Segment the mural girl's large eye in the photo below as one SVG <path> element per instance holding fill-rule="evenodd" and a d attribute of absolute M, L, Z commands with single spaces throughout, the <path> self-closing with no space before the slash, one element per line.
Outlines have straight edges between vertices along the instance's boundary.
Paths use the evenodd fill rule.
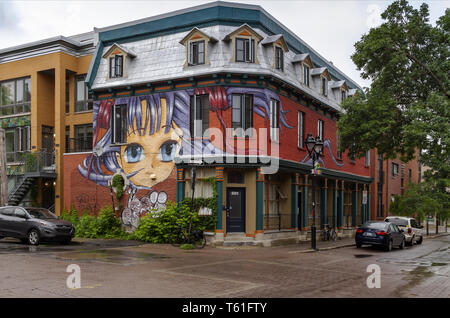
<path fill-rule="evenodd" d="M 176 141 L 170 140 L 162 144 L 159 150 L 158 158 L 160 161 L 167 162 L 173 161 L 177 151 L 178 145 Z"/>
<path fill-rule="evenodd" d="M 125 149 L 124 154 L 124 158 L 127 163 L 135 163 L 140 161 L 145 158 L 145 156 L 142 145 L 137 144 L 131 144 Z"/>

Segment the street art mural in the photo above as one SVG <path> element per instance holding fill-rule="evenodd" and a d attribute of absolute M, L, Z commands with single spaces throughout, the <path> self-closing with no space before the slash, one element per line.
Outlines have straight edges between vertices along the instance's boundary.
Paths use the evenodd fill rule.
<path fill-rule="evenodd" d="M 93 154 L 87 156 L 78 167 L 79 172 L 83 177 L 104 187 L 109 187 L 113 174 L 120 173 L 127 178 L 129 186 L 125 189 L 128 199 L 122 214 L 122 223 L 136 229 L 141 215 L 152 210 L 164 209 L 168 196 L 165 191 L 157 191 L 153 188 L 167 179 L 175 167 L 175 156 L 181 156 L 187 149 L 193 154 L 201 154 L 206 150 L 211 154 L 237 153 L 237 146 L 228 144 L 219 149 L 207 137 L 198 142 L 191 143 L 189 124 L 191 96 L 209 94 L 209 112 L 214 114 L 224 131 L 227 127 L 224 115 L 231 110 L 233 94 L 253 94 L 253 113 L 264 119 L 266 128 L 270 128 L 270 99 L 279 102 L 280 108 L 279 114 L 280 134 L 284 128 L 293 128 L 287 121 L 285 110 L 278 95 L 267 89 L 228 87 L 210 87 L 205 88 L 192 89 L 146 95 L 103 100 L 94 103 L 93 140 Z M 112 127 L 112 115 L 126 116 L 125 127 Z M 113 136 L 126 132 L 126 143 L 112 143 Z M 259 153 L 258 149 L 246 148 L 245 154 Z M 121 107 L 125 107 L 126 112 L 115 111 Z M 146 193 L 140 196 L 140 192 Z"/>

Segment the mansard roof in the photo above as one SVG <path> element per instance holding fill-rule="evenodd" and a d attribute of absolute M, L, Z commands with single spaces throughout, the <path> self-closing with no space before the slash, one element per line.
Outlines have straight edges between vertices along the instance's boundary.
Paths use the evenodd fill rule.
<path fill-rule="evenodd" d="M 195 27 L 205 32 L 206 27 L 217 27 L 221 29 L 227 26 L 229 31 L 225 33 L 207 31 L 209 35 L 213 35 L 220 40 L 243 26 L 243 21 L 250 28 L 257 31 L 258 35 L 264 37 L 281 34 L 289 47 L 289 59 L 292 63 L 292 55 L 299 54 L 308 54 L 313 67 L 326 67 L 333 81 L 345 80 L 350 88 L 356 88 L 362 91 L 362 88 L 323 57 L 296 35 L 261 7 L 257 5 L 251 5 L 218 1 L 184 9 L 160 15 L 103 28 L 94 29 L 97 46 L 86 81 L 89 87 L 92 87 L 98 71 L 104 50 L 115 43 L 122 44 L 153 39 L 170 37 L 176 34 L 184 34 L 180 37 L 176 36 L 178 40 L 176 44 L 189 32 Z M 201 66 L 196 69 L 205 72 L 214 72 L 218 70 Z M 246 65 L 242 71 L 253 71 L 253 65 Z M 169 77 L 168 70 L 164 70 L 164 78 Z M 171 58 L 169 63 L 173 64 L 175 58 Z M 170 52 L 174 52 L 173 46 Z M 157 54 L 168 54 L 162 52 Z"/>

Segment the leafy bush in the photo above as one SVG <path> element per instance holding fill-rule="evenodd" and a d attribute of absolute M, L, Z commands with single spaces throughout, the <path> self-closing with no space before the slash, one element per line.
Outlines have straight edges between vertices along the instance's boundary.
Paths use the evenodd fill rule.
<path fill-rule="evenodd" d="M 124 188 L 123 190 L 124 184 L 124 180 L 122 176 L 118 174 L 112 178 L 112 186 L 115 190 L 116 192 L 116 196 L 117 200 L 120 200 L 122 197 L 124 193 Z"/>
<path fill-rule="evenodd" d="M 190 212 L 190 207 L 188 204 L 184 203 L 179 206 L 172 202 L 168 201 L 165 209 L 159 212 L 153 212 L 141 217 L 140 223 L 137 229 L 132 235 L 133 239 L 154 243 L 169 243 L 175 230 L 180 226 L 185 229 L 189 228 Z M 205 226 L 195 211 L 192 215 L 192 228 L 205 230 Z"/>
<path fill-rule="evenodd" d="M 75 208 L 72 208 L 70 212 L 64 211 L 61 216 L 61 218 L 70 222 L 74 225 L 77 237 L 92 238 L 128 238 L 128 234 L 122 229 L 122 225 L 120 219 L 116 218 L 113 210 L 111 206 L 108 206 L 101 209 L 98 216 L 92 216 L 85 212 L 80 218 Z"/>

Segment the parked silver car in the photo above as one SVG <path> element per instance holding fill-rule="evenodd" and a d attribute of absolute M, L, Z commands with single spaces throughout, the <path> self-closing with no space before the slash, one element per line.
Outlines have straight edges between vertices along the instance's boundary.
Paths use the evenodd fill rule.
<path fill-rule="evenodd" d="M 75 235 L 75 230 L 73 226 L 70 222 L 64 220 L 60 220 L 57 216 L 48 210 L 43 208 L 39 208 L 12 206 L 0 207 L 0 239 L 4 237 L 12 237 L 20 239 L 25 243 L 32 245 L 37 245 L 42 241 L 59 241 L 62 243 L 68 244 Z"/>
<path fill-rule="evenodd" d="M 413 245 L 414 241 L 417 244 L 421 244 L 423 240 L 423 234 L 422 232 L 423 226 L 419 226 L 417 222 L 414 218 L 401 216 L 390 216 L 385 219 L 385 222 L 389 222 L 395 224 L 404 231 L 406 245 Z"/>

